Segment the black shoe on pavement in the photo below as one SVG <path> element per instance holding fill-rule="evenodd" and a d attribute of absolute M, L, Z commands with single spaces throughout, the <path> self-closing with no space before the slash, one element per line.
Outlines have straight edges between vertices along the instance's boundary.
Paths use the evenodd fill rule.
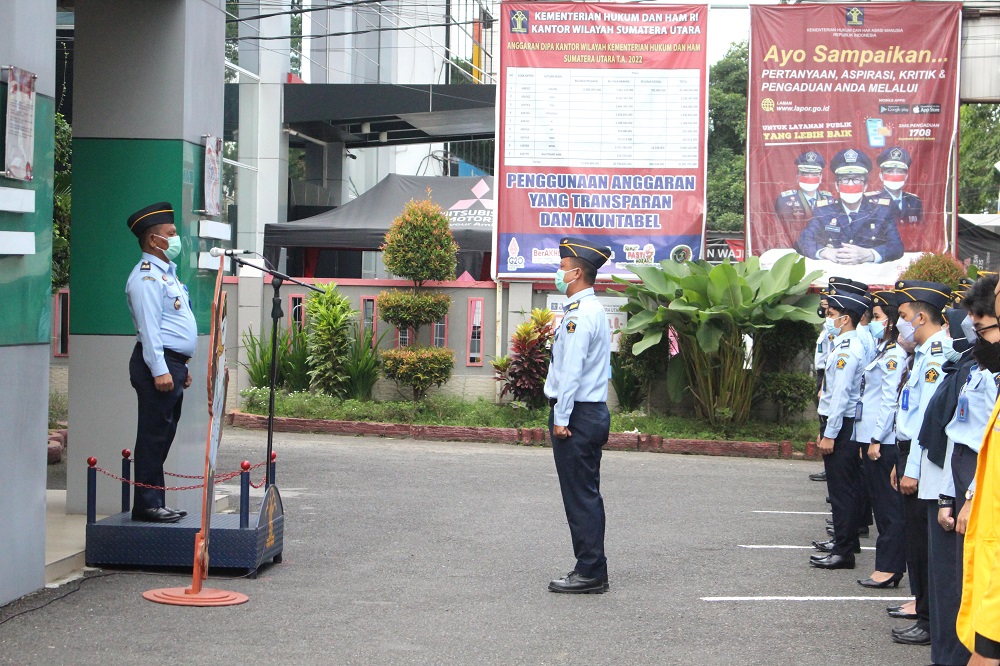
<path fill-rule="evenodd" d="M 901 632 L 893 630 L 892 635 L 892 640 L 898 643 L 912 645 L 929 645 L 931 642 L 931 637 L 928 630 L 916 624 Z"/>
<path fill-rule="evenodd" d="M 182 518 L 189 514 L 186 510 L 181 510 L 164 506 L 166 510 L 176 514 Z"/>
<path fill-rule="evenodd" d="M 855 561 L 853 557 L 848 557 L 831 554 L 829 554 L 824 557 L 818 558 L 815 555 L 810 557 L 810 565 L 817 568 L 826 569 L 855 569 Z"/>
<path fill-rule="evenodd" d="M 808 475 L 811 481 L 824 482 L 828 479 L 825 471 Z"/>
<path fill-rule="evenodd" d="M 180 520 L 181 516 L 162 507 L 156 507 L 158 508 L 133 510 L 132 515 L 132 520 L 135 521 L 165 523 L 172 523 Z"/>
<path fill-rule="evenodd" d="M 834 544 L 834 540 L 833 539 L 826 541 L 812 541 L 812 546 L 821 552 L 826 553 L 832 552 Z M 861 551 L 860 543 L 854 550 L 854 554 L 859 554 Z"/>
<path fill-rule="evenodd" d="M 574 571 L 568 574 L 563 578 L 551 581 L 548 586 L 548 591 L 559 593 L 592 594 L 601 594 L 609 590 L 609 584 L 607 580 L 596 578 L 585 577 Z"/>

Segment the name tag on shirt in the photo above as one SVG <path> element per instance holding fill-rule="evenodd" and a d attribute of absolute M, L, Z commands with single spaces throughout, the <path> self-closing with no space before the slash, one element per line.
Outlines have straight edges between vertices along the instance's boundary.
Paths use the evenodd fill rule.
<path fill-rule="evenodd" d="M 855 421 L 861 421 L 863 412 L 863 403 L 859 401 L 856 405 L 855 417 Z"/>
<path fill-rule="evenodd" d="M 958 402 L 956 420 L 960 422 L 966 422 L 968 417 L 969 403 L 968 397 L 963 394 L 958 398 Z"/>
<path fill-rule="evenodd" d="M 901 396 L 901 410 L 907 411 L 909 407 L 909 386 L 903 389 Z"/>

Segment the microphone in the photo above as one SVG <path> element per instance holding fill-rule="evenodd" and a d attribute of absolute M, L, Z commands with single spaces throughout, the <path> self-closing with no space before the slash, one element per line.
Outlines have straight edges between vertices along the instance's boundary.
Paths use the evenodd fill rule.
<path fill-rule="evenodd" d="M 234 256 L 244 254 L 256 254 L 254 250 L 238 249 L 227 249 L 215 247 L 212 247 L 209 252 L 210 256 L 214 257 L 229 256 Z"/>

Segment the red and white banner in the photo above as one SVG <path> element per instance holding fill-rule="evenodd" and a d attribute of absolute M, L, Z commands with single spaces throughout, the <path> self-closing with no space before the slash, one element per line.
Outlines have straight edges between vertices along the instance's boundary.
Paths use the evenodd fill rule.
<path fill-rule="evenodd" d="M 33 169 L 35 90 L 36 76 L 30 72 L 16 67 L 8 67 L 5 142 L 5 175 L 10 178 L 29 181 L 33 180 Z"/>
<path fill-rule="evenodd" d="M 946 197 L 957 136 L 961 3 L 902 2 L 751 7 L 751 26 L 747 167 L 747 248 L 766 267 L 793 250 L 806 257 L 809 270 L 820 269 L 827 275 L 842 274 L 870 284 L 892 284 L 900 271 L 923 252 L 947 250 Z M 840 181 L 832 171 L 840 166 Z"/>
<path fill-rule="evenodd" d="M 550 278 L 559 264 L 558 242 L 564 236 L 589 237 L 612 248 L 613 258 L 600 271 L 599 277 L 636 277 L 626 268 L 631 264 L 652 264 L 671 257 L 679 261 L 701 257 L 705 214 L 707 73 L 706 54 L 707 5 L 689 5 L 505 2 L 501 7 L 499 135 L 496 177 L 497 198 L 493 275 L 500 279 Z"/>

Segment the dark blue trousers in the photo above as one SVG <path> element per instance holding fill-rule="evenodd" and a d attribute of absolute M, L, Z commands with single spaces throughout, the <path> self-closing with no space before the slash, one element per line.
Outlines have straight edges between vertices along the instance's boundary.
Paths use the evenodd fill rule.
<path fill-rule="evenodd" d="M 867 457 L 868 446 L 862 445 L 862 472 L 878 532 L 876 547 L 875 570 L 891 573 L 906 573 L 906 550 L 905 527 L 901 494 L 890 485 L 890 472 L 898 464 L 899 452 L 895 445 L 881 445 L 879 460 L 873 461 Z"/>
<path fill-rule="evenodd" d="M 187 365 L 179 359 L 169 357 L 165 358 L 175 388 L 167 393 L 156 390 L 152 374 L 143 359 L 141 347 L 137 344 L 129 361 L 130 381 L 137 394 L 138 409 L 137 432 L 134 453 L 133 481 L 161 488 L 165 486 L 163 466 L 173 441 L 181 414 L 184 386 L 188 373 Z M 165 491 L 160 489 L 136 487 L 134 492 L 133 511 L 138 512 L 165 506 Z"/>
<path fill-rule="evenodd" d="M 607 566 L 604 548 L 605 528 L 605 513 L 603 499 L 600 493 L 600 466 L 603 445 L 607 442 L 610 429 L 610 415 L 605 403 L 586 403 L 576 402 L 568 426 L 572 436 L 565 439 L 552 438 L 554 459 L 576 559 L 575 571 L 583 576 L 607 580 Z M 550 409 L 549 430 L 551 437 L 553 426 L 553 414 Z"/>
<path fill-rule="evenodd" d="M 938 511 L 937 501 L 926 500 L 928 520 L 928 549 L 929 615 L 931 639 L 931 656 L 934 664 L 944 666 L 965 666 L 972 655 L 957 638 L 956 621 L 961 601 L 962 581 L 957 577 L 958 571 L 955 559 L 957 548 L 956 543 L 964 538 L 953 531 L 945 531 L 937 521 Z"/>
<path fill-rule="evenodd" d="M 864 494 L 859 458 L 860 444 L 851 440 L 854 428 L 854 418 L 844 418 L 840 431 L 835 439 L 833 452 L 823 456 L 831 505 L 834 531 L 832 554 L 854 559 L 854 549 L 860 545 L 858 534 L 862 521 L 862 498 Z M 821 417 L 821 433 L 826 427 L 826 417 Z"/>
<path fill-rule="evenodd" d="M 929 606 L 928 559 L 928 511 L 926 507 L 927 501 L 919 499 L 917 493 L 910 495 L 901 495 L 904 517 L 908 578 L 911 591 L 915 597 L 917 622 L 922 628 L 929 630 L 930 614 Z M 899 461 L 897 465 L 897 480 L 901 481 L 904 474 L 906 462 L 910 449 L 911 441 L 896 441 L 899 452 Z"/>

